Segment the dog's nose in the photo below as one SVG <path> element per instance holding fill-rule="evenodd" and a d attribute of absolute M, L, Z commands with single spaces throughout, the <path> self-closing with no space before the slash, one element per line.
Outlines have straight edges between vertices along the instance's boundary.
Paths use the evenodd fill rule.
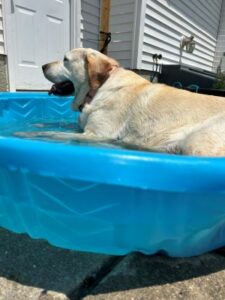
<path fill-rule="evenodd" d="M 42 67 L 43 72 L 46 71 L 47 67 L 48 69 L 48 64 L 44 64 Z"/>

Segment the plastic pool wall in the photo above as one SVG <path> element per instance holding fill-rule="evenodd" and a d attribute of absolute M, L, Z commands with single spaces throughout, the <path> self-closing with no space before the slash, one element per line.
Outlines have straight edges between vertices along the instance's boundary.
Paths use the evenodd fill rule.
<path fill-rule="evenodd" d="M 19 233 L 28 233 L 31 237 L 46 239 L 52 244 L 63 248 L 109 254 L 121 255 L 136 251 L 151 254 L 161 252 L 171 256 L 194 256 L 225 245 L 225 158 L 203 158 L 179 156 L 111 148 L 98 145 L 59 143 L 37 140 L 27 140 L 14 137 L 11 133 L 19 129 L 32 130 L 32 122 L 53 122 L 60 123 L 76 121 L 78 115 L 72 112 L 70 108 L 71 98 L 50 97 L 43 93 L 0 93 L 0 226 Z"/>

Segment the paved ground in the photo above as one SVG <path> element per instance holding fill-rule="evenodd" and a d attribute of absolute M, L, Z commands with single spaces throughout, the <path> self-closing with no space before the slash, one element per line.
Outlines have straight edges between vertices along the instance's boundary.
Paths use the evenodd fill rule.
<path fill-rule="evenodd" d="M 1 229 L 0 234 L 0 300 L 77 300 L 81 299 L 90 300 L 135 300 L 188 299 L 192 300 L 225 299 L 225 257 L 223 251 L 219 253 L 212 253 L 189 259 L 173 259 L 160 256 L 146 256 L 136 253 L 123 257 L 117 257 L 78 252 L 65 250 L 50 246 L 46 241 L 32 240 L 26 235 L 17 235 Z"/>

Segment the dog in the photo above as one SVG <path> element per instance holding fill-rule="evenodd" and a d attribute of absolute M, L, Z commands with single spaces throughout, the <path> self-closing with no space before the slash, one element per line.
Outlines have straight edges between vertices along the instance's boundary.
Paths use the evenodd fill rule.
<path fill-rule="evenodd" d="M 135 73 L 120 66 L 117 61 L 93 49 L 79 48 L 66 53 L 63 60 L 46 64 L 42 67 L 45 77 L 54 84 L 49 93 L 74 94 L 74 99 L 72 103 L 72 110 L 80 111 L 79 124 L 83 133 L 58 132 L 54 131 L 38 132 L 19 132 L 15 135 L 29 138 L 40 137 L 66 141 L 117 142 L 152 151 L 187 155 L 204 156 L 225 156 L 225 98 L 199 94 L 167 86 L 163 84 L 152 83 Z"/>

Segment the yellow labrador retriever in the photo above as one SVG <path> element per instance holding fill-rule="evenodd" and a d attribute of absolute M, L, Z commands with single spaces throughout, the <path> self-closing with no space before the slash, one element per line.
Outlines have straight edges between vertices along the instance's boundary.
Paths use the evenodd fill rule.
<path fill-rule="evenodd" d="M 58 140 L 99 141 L 119 141 L 123 143 L 154 151 L 191 155 L 220 156 L 225 156 L 225 98 L 203 95 L 173 88 L 162 84 L 153 84 L 133 72 L 120 67 L 118 62 L 92 49 L 79 48 L 66 53 L 63 61 L 54 62 L 43 66 L 43 71 L 46 78 L 55 84 L 51 92 L 69 82 L 73 84 L 74 96 L 73 109 L 81 111 L 79 123 L 84 133 L 52 132 L 44 132 L 16 133 L 20 136 L 31 137 L 40 136 Z"/>

